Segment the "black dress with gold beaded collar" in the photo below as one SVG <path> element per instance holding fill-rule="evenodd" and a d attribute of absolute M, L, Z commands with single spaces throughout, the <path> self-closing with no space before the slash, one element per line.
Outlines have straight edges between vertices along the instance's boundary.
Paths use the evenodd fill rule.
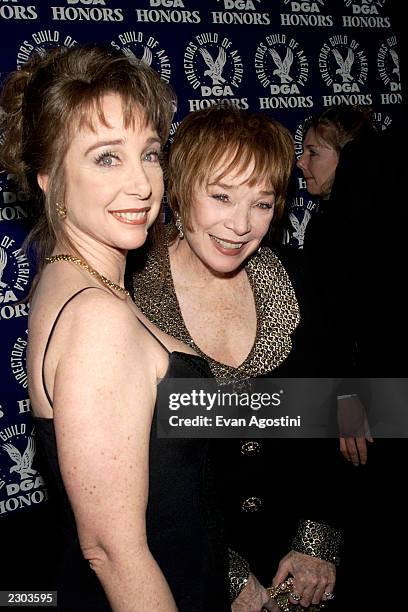
<path fill-rule="evenodd" d="M 265 585 L 269 584 L 282 557 L 290 551 L 295 535 L 301 551 L 305 523 L 301 521 L 309 518 L 320 532 L 316 555 L 330 559 L 337 555 L 338 529 L 341 521 L 337 520 L 335 506 L 326 498 L 314 495 L 316 480 L 326 482 L 329 456 L 338 457 L 333 440 L 322 440 L 276 439 L 244 440 L 233 439 L 212 441 L 219 496 L 225 517 L 229 545 L 248 560 L 252 571 Z M 133 298 L 141 310 L 156 326 L 190 346 L 207 361 L 213 374 L 219 381 L 260 377 L 289 377 L 298 375 L 303 356 L 292 350 L 300 320 L 299 306 L 293 286 L 284 266 L 271 249 L 263 247 L 248 260 L 246 270 L 254 295 L 257 317 L 256 339 L 245 361 L 237 368 L 220 363 L 204 353 L 191 337 L 183 319 L 172 279 L 168 249 L 165 243 L 151 249 L 142 269 L 133 270 Z M 279 487 L 271 485 L 280 481 Z M 295 481 L 297 490 L 292 489 Z"/>

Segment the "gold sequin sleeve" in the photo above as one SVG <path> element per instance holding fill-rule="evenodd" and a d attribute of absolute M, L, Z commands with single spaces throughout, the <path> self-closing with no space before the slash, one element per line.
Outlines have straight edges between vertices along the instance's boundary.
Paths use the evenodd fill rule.
<path fill-rule="evenodd" d="M 235 551 L 228 549 L 229 557 L 229 574 L 230 596 L 230 602 L 234 601 L 245 587 L 248 581 L 250 574 L 250 570 L 248 562 Z"/>
<path fill-rule="evenodd" d="M 325 523 L 321 523 L 308 520 L 300 520 L 297 533 L 292 543 L 292 549 L 298 552 L 313 556 L 332 563 L 338 565 L 340 560 L 339 556 L 339 552 L 342 540 L 342 534 L 341 530 L 332 527 Z"/>

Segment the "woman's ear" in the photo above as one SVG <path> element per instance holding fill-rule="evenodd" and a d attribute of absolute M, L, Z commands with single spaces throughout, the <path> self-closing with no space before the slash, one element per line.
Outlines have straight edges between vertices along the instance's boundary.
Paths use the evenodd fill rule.
<path fill-rule="evenodd" d="M 45 194 L 46 194 L 48 189 L 49 175 L 41 173 L 37 173 L 37 181 L 40 188 L 43 192 Z"/>

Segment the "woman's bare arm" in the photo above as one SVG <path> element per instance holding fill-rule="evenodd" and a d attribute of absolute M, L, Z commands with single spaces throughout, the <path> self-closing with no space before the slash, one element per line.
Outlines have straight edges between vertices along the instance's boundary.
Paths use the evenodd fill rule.
<path fill-rule="evenodd" d="M 114 612 L 135 612 L 159 609 L 165 612 L 174 612 L 176 606 L 166 580 L 148 548 L 146 536 L 145 515 L 148 493 L 148 459 L 150 430 L 156 395 L 156 367 L 153 352 L 144 346 L 145 334 L 137 320 L 125 303 L 108 294 L 100 292 L 87 293 L 76 299 L 62 331 L 64 350 L 61 354 L 56 373 L 54 388 L 54 417 L 59 459 L 63 480 L 75 515 L 82 552 L 102 584 Z"/>

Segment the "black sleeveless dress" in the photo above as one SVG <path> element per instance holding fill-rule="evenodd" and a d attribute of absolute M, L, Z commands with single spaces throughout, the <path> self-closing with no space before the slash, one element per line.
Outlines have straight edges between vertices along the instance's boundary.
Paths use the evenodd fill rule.
<path fill-rule="evenodd" d="M 161 401 L 168 401 L 163 386 L 160 382 L 157 388 L 157 398 L 151 430 L 149 458 L 149 491 L 146 524 L 149 549 L 164 574 L 180 612 L 230 612 L 227 581 L 228 570 L 226 550 L 223 541 L 222 523 L 213 491 L 211 463 L 208 454 L 208 441 L 203 439 L 159 439 L 156 434 L 157 420 L 157 407 Z M 57 512 L 58 562 L 57 579 L 58 609 L 67 612 L 88 611 L 103 612 L 111 609 L 100 583 L 81 553 L 74 515 L 60 473 L 53 419 L 36 417 L 35 420 L 40 447 L 43 453 L 46 481 Z M 211 377 L 211 373 L 204 359 L 181 352 L 171 352 L 169 356 L 169 363 L 165 378 L 190 378 Z M 50 333 L 49 341 L 58 320 L 59 314 Z"/>

